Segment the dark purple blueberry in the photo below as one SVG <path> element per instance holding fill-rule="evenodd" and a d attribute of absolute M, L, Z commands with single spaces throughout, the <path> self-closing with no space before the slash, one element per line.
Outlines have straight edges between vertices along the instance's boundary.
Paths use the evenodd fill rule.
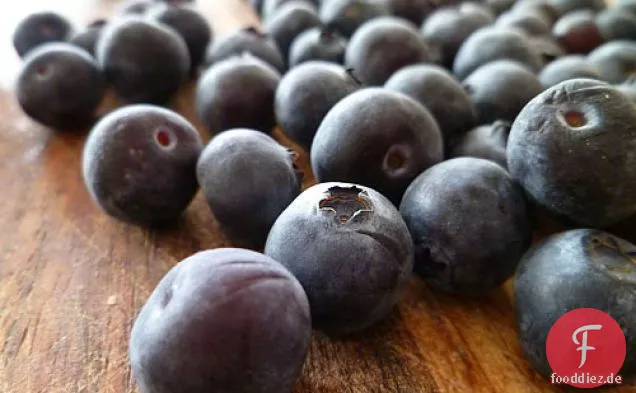
<path fill-rule="evenodd" d="M 222 248 L 199 252 L 181 261 L 164 276 L 146 302 L 135 320 L 130 337 L 129 355 L 134 377 L 142 393 L 191 393 L 200 392 L 291 393 L 296 380 L 300 375 L 307 354 L 311 336 L 311 319 L 307 297 L 300 284 L 287 269 L 269 257 L 249 250 L 230 248 Z"/>
<path fill-rule="evenodd" d="M 366 22 L 378 17 L 391 15 L 387 2 L 380 0 L 324 0 L 320 7 L 320 16 L 323 24 L 337 31 L 349 39 L 358 28 Z"/>
<path fill-rule="evenodd" d="M 557 40 L 550 36 L 535 36 L 529 38 L 530 45 L 539 53 L 545 65 L 559 58 L 567 55 L 566 51 L 557 41 Z"/>
<path fill-rule="evenodd" d="M 549 35 L 552 29 L 551 25 L 547 19 L 543 17 L 537 12 L 510 11 L 500 15 L 496 21 L 496 25 L 502 27 L 517 28 L 529 35 L 536 36 L 542 36 Z"/>
<path fill-rule="evenodd" d="M 85 51 L 66 43 L 46 43 L 29 52 L 25 58 L 16 85 L 16 96 L 22 110 L 30 117 L 40 123 L 61 130 L 76 130 L 89 125 L 95 118 L 97 109 L 102 101 L 105 90 L 105 82 L 95 60 Z"/>
<path fill-rule="evenodd" d="M 261 32 L 257 28 L 251 27 L 247 27 L 232 33 L 224 36 L 219 39 L 215 40 L 208 50 L 205 61 L 205 66 L 207 67 L 231 57 L 243 54 L 247 52 L 269 64 L 275 68 L 282 74 L 286 71 L 285 61 L 279 49 L 270 36 Z"/>
<path fill-rule="evenodd" d="M 182 116 L 167 109 L 150 105 L 138 104 L 123 107 L 108 114 L 93 127 L 85 144 L 83 156 L 83 175 L 85 184 L 91 196 L 106 213 L 121 220 L 143 226 L 162 225 L 176 221 L 183 213 L 197 192 L 196 164 L 203 145 L 197 130 Z"/>
<path fill-rule="evenodd" d="M 348 41 L 338 33 L 327 28 L 313 28 L 305 31 L 296 37 L 290 48 L 289 55 L 289 66 L 293 67 L 304 62 L 315 60 L 318 61 L 326 61 L 340 64 L 344 64 L 344 56 Z"/>
<path fill-rule="evenodd" d="M 147 14 L 153 20 L 160 22 L 174 29 L 183 39 L 187 46 L 190 58 L 191 70 L 193 72 L 201 65 L 205 57 L 208 46 L 213 38 L 213 33 L 211 27 L 203 16 L 197 11 L 190 7 L 178 6 L 167 4 L 161 4 L 153 7 Z"/>
<path fill-rule="evenodd" d="M 269 34 L 276 43 L 282 54 L 284 59 L 288 59 L 291 45 L 295 38 L 304 31 L 321 25 L 320 19 L 315 7 L 305 1 L 297 0 L 295 1 L 286 3 L 277 10 L 264 24 L 265 31 Z"/>
<path fill-rule="evenodd" d="M 202 152 L 197 164 L 197 176 L 199 184 L 210 208 L 225 234 L 234 245 L 259 250 L 263 248 L 269 232 L 273 224 L 282 211 L 299 195 L 301 188 L 302 174 L 295 165 L 297 154 L 281 145 L 271 137 L 259 131 L 246 129 L 233 129 L 222 133 L 212 139 Z"/>
<path fill-rule="evenodd" d="M 486 159 L 494 162 L 500 165 L 504 168 L 507 168 L 506 150 L 508 138 L 511 126 L 511 123 L 499 120 L 491 124 L 479 126 L 461 136 L 452 143 L 448 150 L 450 158 L 462 157 L 465 156 Z"/>
<path fill-rule="evenodd" d="M 352 68 L 361 81 L 366 85 L 373 86 L 383 85 L 391 76 L 395 72 L 405 66 L 413 64 L 428 62 L 432 56 L 425 42 L 421 39 L 417 30 L 414 25 L 400 18 L 386 16 L 377 18 L 365 23 L 359 28 L 350 40 L 345 53 L 345 63 L 348 68 Z"/>
<path fill-rule="evenodd" d="M 315 135 L 311 149 L 311 163 L 316 179 L 320 182 L 339 181 L 360 184 L 374 188 L 398 205 L 405 189 L 419 173 L 443 159 L 443 144 L 442 135 L 434 118 L 426 108 L 409 96 L 382 88 L 365 88 L 351 94 L 341 100 L 328 112 Z"/>
<path fill-rule="evenodd" d="M 534 98 L 523 110 L 514 122 L 508 142 L 507 153 L 508 167 L 512 175 L 523 187 L 538 206 L 555 215 L 582 226 L 605 227 L 621 221 L 636 213 L 636 206 L 633 202 L 636 197 L 636 157 L 633 153 L 636 148 L 636 108 L 628 98 L 614 87 L 601 81 L 586 79 L 572 79 L 552 87 Z"/>
<path fill-rule="evenodd" d="M 107 23 L 106 20 L 101 19 L 93 22 L 85 28 L 74 35 L 70 38 L 69 42 L 74 45 L 87 51 L 91 56 L 95 56 L 95 52 L 98 41 L 104 28 Z"/>
<path fill-rule="evenodd" d="M 386 0 L 392 15 L 408 20 L 417 26 L 421 26 L 425 18 L 432 12 L 439 7 L 439 0 Z"/>
<path fill-rule="evenodd" d="M 464 43 L 459 50 L 455 59 L 453 67 L 453 72 L 459 80 L 463 80 L 475 70 L 485 64 L 492 61 L 505 59 L 517 61 L 525 65 L 534 72 L 539 71 L 543 64 L 543 60 L 539 51 L 535 48 L 524 34 L 515 29 L 499 27 L 484 27 L 471 35 Z"/>
<path fill-rule="evenodd" d="M 289 3 L 294 2 L 302 2 L 311 7 L 316 11 L 318 10 L 318 6 L 321 0 L 263 0 L 262 11 L 262 20 L 265 22 L 274 15 L 284 6 Z"/>
<path fill-rule="evenodd" d="M 319 61 L 310 61 L 302 64 L 290 70 L 281 80 L 275 94 L 275 111 L 277 120 L 284 133 L 309 152 L 314 137 L 322 121 L 331 108 L 343 98 L 355 91 L 360 87 L 354 76 L 340 65 Z"/>
<path fill-rule="evenodd" d="M 605 0 L 549 0 L 549 2 L 555 9 L 560 15 L 565 15 L 570 12 L 582 10 L 589 10 L 595 12 L 599 12 L 606 8 Z"/>
<path fill-rule="evenodd" d="M 448 68 L 452 68 L 455 57 L 463 42 L 477 30 L 494 22 L 494 18 L 490 15 L 479 12 L 473 8 L 461 7 L 443 7 L 430 14 L 421 27 L 421 35 L 426 41 L 440 50 L 441 56 L 441 64 Z"/>
<path fill-rule="evenodd" d="M 539 75 L 539 80 L 544 88 L 548 88 L 570 79 L 584 78 L 591 79 L 601 79 L 599 71 L 587 61 L 586 57 L 582 55 L 568 55 L 555 60 L 552 62 L 546 65 Z"/>
<path fill-rule="evenodd" d="M 596 17 L 596 23 L 604 39 L 608 41 L 613 40 L 619 40 L 623 39 L 630 40 L 636 40 L 636 10 L 633 11 L 626 7 L 611 7 L 599 13 Z"/>
<path fill-rule="evenodd" d="M 107 79 L 120 99 L 127 103 L 167 104 L 178 91 L 186 80 L 190 70 L 190 60 L 187 47 L 183 39 L 172 29 L 164 25 L 134 17 L 122 17 L 106 26 L 97 44 L 96 57 Z"/>
<path fill-rule="evenodd" d="M 56 13 L 55 12 L 39 12 L 31 14 L 19 22 L 13 33 L 12 40 L 13 45 L 18 55 L 22 58 L 31 50 L 41 45 L 46 43 L 67 41 L 70 37 L 73 29 L 69 21 L 64 17 Z"/>
<path fill-rule="evenodd" d="M 400 92 L 412 97 L 426 107 L 434 117 L 446 142 L 468 131 L 476 125 L 477 117 L 476 110 L 468 95 L 459 82 L 446 70 L 438 66 L 425 64 L 419 64 L 405 67 L 395 73 L 387 82 L 384 87 L 388 89 Z"/>
<path fill-rule="evenodd" d="M 271 133 L 276 123 L 274 108 L 274 97 L 281 76 L 272 66 L 248 53 L 239 56 L 231 57 L 212 66 L 199 79 L 196 92 L 196 109 L 200 118 L 210 133 L 214 134 L 234 128 L 245 128 L 254 129 L 267 133 Z"/>
<path fill-rule="evenodd" d="M 413 268 L 413 249 L 408 230 L 397 209 L 384 196 L 370 188 L 347 183 L 321 183 L 307 189 L 282 213 L 275 223 L 267 239 L 265 254 L 279 261 L 297 277 L 307 293 L 314 327 L 334 336 L 345 335 L 366 329 L 388 316 L 396 305 L 407 283 Z"/>
<path fill-rule="evenodd" d="M 629 40 L 617 40 L 608 42 L 600 46 L 588 55 L 588 62 L 598 69 L 603 80 L 613 84 L 621 83 L 636 73 L 636 42 Z"/>
<path fill-rule="evenodd" d="M 589 10 L 579 10 L 567 14 L 560 18 L 554 26 L 552 34 L 560 43 L 565 50 L 570 53 L 576 53 L 587 54 L 603 43 L 604 39 L 595 21 L 595 14 Z"/>
<path fill-rule="evenodd" d="M 477 110 L 478 118 L 478 124 L 488 124 L 498 120 L 513 121 L 529 101 L 542 92 L 543 88 L 537 76 L 523 64 L 509 60 L 497 60 L 485 64 L 477 69 L 464 80 L 463 85 Z"/>
<path fill-rule="evenodd" d="M 523 192 L 504 168 L 488 160 L 469 157 L 462 157 L 446 161 L 432 167 L 417 177 L 407 190 L 400 206 L 400 212 L 408 227 L 414 243 L 415 257 L 415 272 L 434 288 L 446 292 L 468 294 L 486 292 L 497 288 L 513 275 L 518 263 L 531 243 L 532 229 Z"/>
<path fill-rule="evenodd" d="M 619 85 L 616 85 L 616 88 L 628 97 L 632 102 L 636 104 L 636 76 L 632 76 L 624 82 Z"/>
<path fill-rule="evenodd" d="M 624 332 L 627 346 L 627 356 L 619 374 L 624 378 L 632 378 L 636 371 L 636 265 L 633 257 L 636 253 L 636 247 L 627 241 L 602 231 L 591 229 L 576 229 L 552 235 L 533 247 L 524 257 L 515 275 L 514 290 L 517 329 L 522 350 L 532 366 L 545 378 L 549 378 L 552 371 L 546 356 L 546 343 L 548 334 L 555 322 L 567 312 L 582 308 L 593 308 L 607 313 L 616 320 Z"/>
<path fill-rule="evenodd" d="M 153 0 L 128 0 L 118 7 L 117 14 L 124 15 L 126 14 L 139 15 L 145 14 L 147 10 L 153 6 Z"/>
<path fill-rule="evenodd" d="M 517 1 L 512 8 L 512 11 L 517 12 L 530 12 L 537 13 L 541 15 L 548 21 L 551 26 L 557 21 L 560 15 L 556 8 L 551 4 L 549 0 L 517 0 Z"/>

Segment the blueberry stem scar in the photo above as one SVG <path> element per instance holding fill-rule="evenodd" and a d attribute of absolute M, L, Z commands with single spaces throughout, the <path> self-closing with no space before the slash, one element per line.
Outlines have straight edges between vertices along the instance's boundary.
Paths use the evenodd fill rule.
<path fill-rule="evenodd" d="M 345 223 L 356 217 L 364 212 L 372 212 L 373 208 L 366 192 L 357 187 L 342 187 L 336 186 L 328 189 L 327 196 L 319 202 L 318 206 L 320 211 L 325 211 L 332 212 L 336 214 L 340 223 Z"/>

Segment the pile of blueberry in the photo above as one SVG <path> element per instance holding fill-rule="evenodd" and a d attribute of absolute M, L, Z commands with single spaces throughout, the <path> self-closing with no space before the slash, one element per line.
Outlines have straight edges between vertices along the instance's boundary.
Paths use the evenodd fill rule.
<path fill-rule="evenodd" d="M 488 0 L 467 2 L 435 0 L 267 0 L 250 2 L 262 19 L 262 27 L 248 27 L 217 39 L 207 22 L 188 1 L 135 0 L 120 8 L 115 18 L 96 21 L 75 34 L 68 20 L 54 13 L 35 13 L 21 23 L 14 34 L 14 46 L 25 61 L 15 89 L 20 106 L 30 118 L 60 131 L 92 127 L 83 152 L 83 175 L 88 192 L 107 215 L 144 227 L 169 226 L 179 218 L 200 189 L 233 248 L 202 251 L 180 262 L 161 280 L 134 323 L 129 352 L 134 374 L 143 393 L 290 392 L 303 366 L 313 328 L 336 339 L 369 328 L 392 312 L 413 271 L 433 289 L 465 297 L 493 290 L 514 276 L 518 334 L 525 356 L 544 377 L 551 373 L 544 348 L 549 329 L 562 314 L 577 308 L 597 308 L 610 314 L 621 326 L 627 339 L 627 358 L 620 373 L 625 379 L 636 374 L 636 246 L 610 233 L 636 214 L 636 1 L 622 0 L 608 6 L 601 0 Z M 208 144 L 184 117 L 166 108 L 185 82 L 197 77 L 196 112 L 212 138 Z M 531 245 L 538 211 L 572 227 Z M 298 167 L 298 148 L 308 151 L 317 184 L 302 190 L 303 174 Z M 96 119 L 106 88 L 112 89 L 124 106 Z M 284 146 L 271 135 L 277 125 L 295 143 L 296 150 Z"/>

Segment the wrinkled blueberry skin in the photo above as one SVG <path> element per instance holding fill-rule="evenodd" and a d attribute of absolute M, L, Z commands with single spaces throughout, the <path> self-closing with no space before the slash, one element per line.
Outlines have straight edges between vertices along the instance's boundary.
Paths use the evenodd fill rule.
<path fill-rule="evenodd" d="M 408 20 L 418 26 L 420 26 L 426 17 L 438 7 L 438 2 L 435 0 L 388 0 L 389 9 L 392 15 Z"/>
<path fill-rule="evenodd" d="M 619 373 L 624 379 L 633 377 L 636 371 L 636 264 L 633 258 L 636 248 L 633 244 L 605 232 L 592 229 L 576 229 L 552 235 L 533 247 L 523 258 L 515 275 L 514 285 L 517 329 L 521 346 L 525 356 L 536 370 L 547 379 L 552 371 L 547 359 L 546 352 L 547 336 L 554 323 L 567 312 L 580 308 L 594 308 L 607 313 L 617 321 L 625 334 L 627 349 L 625 362 Z"/>
<path fill-rule="evenodd" d="M 507 147 L 508 167 L 512 175 L 523 187 L 536 204 L 555 215 L 582 226 L 601 228 L 617 223 L 636 213 L 636 206 L 633 202 L 636 196 L 636 109 L 629 99 L 612 86 L 600 81 L 585 79 L 573 79 L 554 86 L 536 97 L 525 107 L 513 124 Z"/>
<path fill-rule="evenodd" d="M 542 91 L 543 89 L 536 75 L 524 65 L 515 61 L 507 60 L 497 60 L 485 64 L 477 69 L 465 79 L 463 84 L 477 110 L 478 116 L 478 124 L 487 124 L 498 120 L 513 121 L 527 103 Z"/>
<path fill-rule="evenodd" d="M 238 55 L 242 55 L 246 52 L 262 60 L 275 68 L 281 73 L 286 72 L 286 67 L 284 58 L 276 44 L 272 38 L 253 27 L 248 27 L 215 40 L 208 50 L 204 64 L 205 67 L 209 67 L 219 62 Z"/>
<path fill-rule="evenodd" d="M 479 126 L 463 135 L 452 144 L 449 149 L 449 158 L 466 156 L 485 159 L 492 161 L 507 169 L 507 162 L 506 153 L 507 143 L 511 127 L 511 123 L 499 120 L 491 124 Z"/>
<path fill-rule="evenodd" d="M 264 24 L 265 30 L 272 38 L 276 43 L 282 54 L 284 59 L 288 59 L 291 45 L 294 39 L 305 30 L 322 25 L 315 7 L 303 1 L 296 1 L 287 3 L 279 8 Z"/>
<path fill-rule="evenodd" d="M 22 59 L 31 50 L 43 44 L 55 42 L 67 41 L 72 33 L 72 27 L 69 21 L 64 17 L 56 13 L 50 12 L 37 12 L 29 15 L 18 24 L 13 33 L 12 40 L 13 46 L 18 54 Z"/>
<path fill-rule="evenodd" d="M 545 66 L 539 75 L 539 80 L 544 88 L 548 88 L 570 79 L 584 78 L 589 79 L 601 79 L 599 71 L 587 61 L 586 57 L 581 55 L 568 55 L 555 60 Z"/>
<path fill-rule="evenodd" d="M 453 72 L 459 80 L 463 80 L 475 70 L 485 64 L 492 61 L 505 59 L 517 61 L 525 65 L 534 72 L 538 71 L 543 67 L 543 63 L 540 52 L 535 48 L 531 44 L 527 37 L 522 33 L 515 29 L 499 27 L 485 27 L 471 35 L 463 44 L 459 50 L 455 59 L 453 67 Z"/>
<path fill-rule="evenodd" d="M 429 49 L 425 42 L 421 39 L 415 26 L 399 18 L 393 17 L 381 17 L 368 22 L 361 26 L 351 38 L 345 53 L 345 63 L 348 68 L 352 68 L 363 83 L 370 86 L 381 86 L 397 71 L 403 67 L 413 64 L 428 62 L 432 57 Z"/>
<path fill-rule="evenodd" d="M 186 119 L 174 112 L 160 107 L 139 104 L 123 107 L 108 114 L 93 127 L 84 147 L 83 158 L 83 178 L 88 191 L 104 212 L 123 221 L 147 227 L 161 226 L 172 223 L 178 219 L 190 203 L 198 189 L 196 174 L 196 166 L 203 144 L 197 131 Z"/>
<path fill-rule="evenodd" d="M 129 104 L 142 103 L 163 105 L 170 101 L 181 87 L 189 75 L 190 67 L 190 59 L 187 47 L 183 39 L 172 28 L 136 17 L 126 17 L 110 23 L 103 31 L 96 50 L 96 58 L 108 81 L 120 99 Z"/>
<path fill-rule="evenodd" d="M 105 81 L 94 59 L 85 51 L 66 43 L 46 43 L 29 52 L 26 57 L 16 83 L 16 97 L 21 108 L 28 116 L 40 123 L 59 130 L 81 129 L 90 124 L 94 119 L 105 92 Z"/>
<path fill-rule="evenodd" d="M 95 56 L 95 51 L 97 43 L 100 37 L 105 25 L 107 24 L 107 20 L 96 20 L 85 28 L 77 33 L 78 34 L 73 35 L 69 41 L 72 44 L 87 51 L 91 56 Z"/>
<path fill-rule="evenodd" d="M 529 35 L 540 36 L 549 35 L 551 32 L 551 26 L 548 20 L 540 15 L 538 12 L 509 11 L 501 15 L 497 19 L 496 26 L 511 28 L 519 28 Z"/>
<path fill-rule="evenodd" d="M 275 111 L 277 120 L 284 133 L 306 150 L 309 151 L 315 135 L 322 121 L 331 108 L 343 98 L 357 90 L 360 86 L 351 74 L 340 65 L 319 61 L 310 61 L 302 64 L 292 69 L 282 78 L 275 95 Z"/>
<path fill-rule="evenodd" d="M 320 9 L 320 16 L 323 24 L 332 28 L 348 38 L 352 37 L 359 27 L 371 20 L 380 17 L 390 15 L 390 9 L 387 3 L 380 1 L 356 0 L 327 0 L 322 2 Z"/>
<path fill-rule="evenodd" d="M 446 142 L 455 138 L 473 128 L 477 123 L 477 115 L 476 110 L 469 96 L 458 81 L 447 71 L 439 66 L 423 64 L 419 64 L 405 67 L 395 73 L 385 84 L 385 88 L 407 94 L 429 109 L 437 122 Z"/>
<path fill-rule="evenodd" d="M 213 134 L 235 128 L 247 128 L 254 129 L 267 133 L 271 133 L 276 123 L 274 108 L 275 93 L 281 76 L 273 67 L 248 53 L 240 56 L 236 56 L 220 62 L 209 68 L 198 81 L 196 92 L 196 107 L 199 117 L 208 130 Z"/>
<path fill-rule="evenodd" d="M 576 53 L 587 54 L 603 43 L 604 39 L 596 23 L 594 11 L 586 10 L 574 11 L 565 15 L 559 19 L 553 28 L 552 34 L 569 53 Z"/>
<path fill-rule="evenodd" d="M 443 159 L 443 140 L 438 125 L 428 110 L 409 96 L 381 88 L 365 88 L 349 95 L 336 104 L 327 114 L 315 135 L 310 154 L 312 167 L 316 178 L 319 182 L 338 181 L 360 184 L 376 189 L 397 205 L 410 182 L 420 173 Z"/>
<path fill-rule="evenodd" d="M 348 41 L 338 33 L 327 28 L 312 28 L 305 31 L 296 37 L 292 43 L 289 53 L 289 67 L 294 67 L 304 62 L 311 61 L 326 61 L 340 64 L 344 64 L 344 57 Z"/>
<path fill-rule="evenodd" d="M 449 160 L 434 166 L 417 177 L 407 190 L 400 206 L 400 212 L 406 223 L 412 236 L 415 252 L 415 272 L 434 288 L 445 292 L 463 294 L 483 293 L 495 289 L 512 276 L 518 263 L 529 246 L 532 238 L 532 230 L 523 191 L 500 165 L 487 160 L 469 157 L 462 157 Z"/>
<path fill-rule="evenodd" d="M 626 7 L 611 7 L 599 13 L 596 18 L 596 23 L 604 38 L 609 41 L 612 40 L 623 40 L 636 39 L 636 10 Z M 636 3 L 634 3 L 634 7 L 636 8 Z"/>
<path fill-rule="evenodd" d="M 129 356 L 133 373 L 142 393 L 195 393 L 204 392 L 227 393 L 291 393 L 307 355 L 311 332 L 311 320 L 307 298 L 301 286 L 288 270 L 267 256 L 252 251 L 233 248 L 223 248 L 199 252 L 183 260 L 169 271 L 155 288 L 135 320 L 130 337 Z"/>
<path fill-rule="evenodd" d="M 308 296 L 314 327 L 332 336 L 340 336 L 364 330 L 387 316 L 395 307 L 412 271 L 413 265 L 413 249 L 408 230 L 397 209 L 384 197 L 372 189 L 347 183 L 320 183 L 304 191 L 280 216 L 270 232 L 265 249 L 265 254 L 279 261 L 295 275 L 303 286 Z"/>
<path fill-rule="evenodd" d="M 630 77 L 636 67 L 636 42 L 628 40 L 617 40 L 605 43 L 596 49 L 588 55 L 588 60 L 593 66 L 597 67 L 604 81 L 611 83 L 621 83 Z"/>
<path fill-rule="evenodd" d="M 595 12 L 601 11 L 606 8 L 605 0 L 550 0 L 549 2 L 560 15 L 564 15 L 570 12 L 581 10 L 589 10 Z"/>
<path fill-rule="evenodd" d="M 197 165 L 197 178 L 209 206 L 228 238 L 237 246 L 259 250 L 263 248 L 270 229 L 277 217 L 299 194 L 301 190 L 302 173 L 295 166 L 295 153 L 282 146 L 271 137 L 255 130 L 237 129 L 224 132 L 212 139 L 202 152 Z"/>

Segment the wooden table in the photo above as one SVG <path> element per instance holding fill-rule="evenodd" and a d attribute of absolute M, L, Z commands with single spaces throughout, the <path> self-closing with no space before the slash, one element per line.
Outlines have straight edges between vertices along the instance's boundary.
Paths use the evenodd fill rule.
<path fill-rule="evenodd" d="M 3 63 L 0 73 L 0 184 L 3 193 L 0 208 L 0 393 L 120 393 L 136 391 L 127 361 L 127 344 L 132 322 L 156 283 L 176 262 L 200 250 L 228 246 L 200 194 L 176 229 L 152 232 L 116 221 L 103 214 L 91 201 L 81 180 L 80 161 L 84 136 L 55 134 L 24 117 L 9 89 L 20 65 L 8 39 L 17 21 L 31 11 L 45 8 L 50 2 L 43 0 L 21 0 L 2 10 L 0 29 L 5 38 L 0 47 Z M 515 333 L 510 284 L 484 298 L 460 299 L 433 293 L 414 277 L 404 298 L 389 320 L 364 334 L 336 343 L 316 333 L 302 377 L 296 389 L 297 393 L 398 392 L 545 392 L 560 391 L 541 379 L 521 356 Z M 238 0 L 198 0 L 218 36 L 257 21 L 251 10 Z M 66 0 L 54 2 L 56 8 L 78 24 L 111 14 L 115 2 L 94 0 Z M 172 106 L 191 118 L 207 141 L 209 137 L 193 114 L 193 92 L 190 84 Z M 635 384 L 606 392 L 636 391 Z M 103 110 L 117 105 L 109 98 Z M 306 154 L 303 158 L 306 174 L 308 169 Z"/>

